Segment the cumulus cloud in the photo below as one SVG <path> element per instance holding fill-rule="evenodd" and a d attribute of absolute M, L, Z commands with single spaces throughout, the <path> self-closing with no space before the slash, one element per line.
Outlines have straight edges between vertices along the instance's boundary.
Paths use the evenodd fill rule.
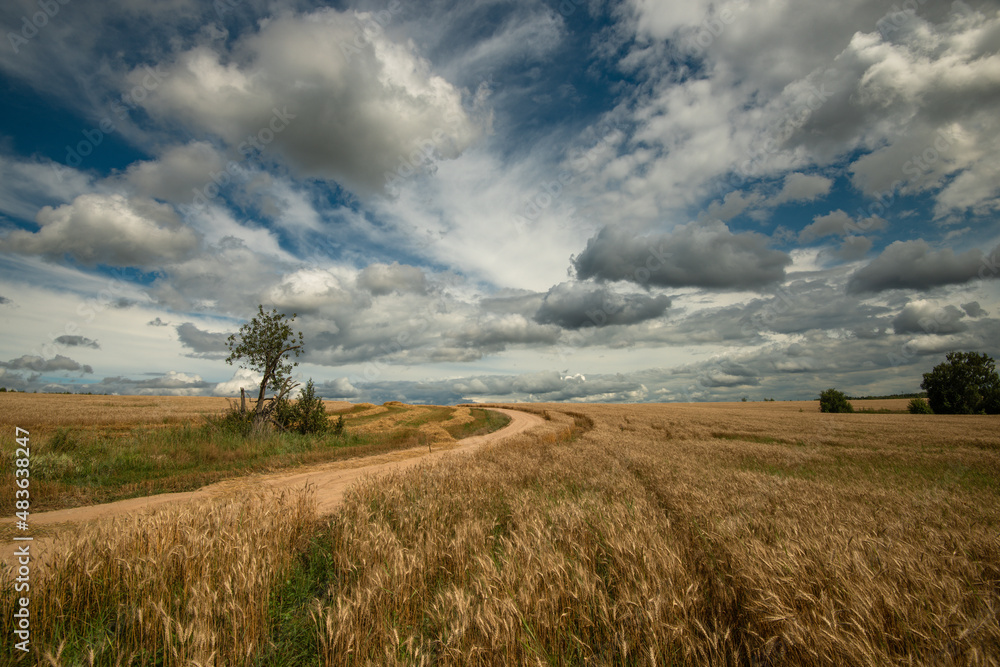
<path fill-rule="evenodd" d="M 688 286 L 723 289 L 756 289 L 782 280 L 791 259 L 786 253 L 768 248 L 768 237 L 752 232 L 733 233 L 722 221 L 696 222 L 678 226 L 670 233 L 641 236 L 613 227 L 606 227 L 590 240 L 583 252 L 572 260 L 578 279 L 594 278 L 603 281 L 628 281 L 666 287 L 683 287 Z"/>
<path fill-rule="evenodd" d="M 186 396 L 193 395 L 211 395 L 215 384 L 203 380 L 199 375 L 175 371 L 170 371 L 162 375 L 142 380 L 138 380 L 121 376 L 107 377 L 87 388 L 97 393 L 111 394 L 158 395 Z"/>
<path fill-rule="evenodd" d="M 554 324 L 566 329 L 577 329 L 588 326 L 627 325 L 661 317 L 670 305 L 670 299 L 664 295 L 652 296 L 641 294 L 626 295 L 615 293 L 605 286 L 598 286 L 581 283 L 565 282 L 551 288 L 544 298 L 533 319 L 542 324 Z"/>
<path fill-rule="evenodd" d="M 212 176 L 224 170 L 225 161 L 213 145 L 204 141 L 197 141 L 184 145 L 171 147 L 155 160 L 136 162 L 129 166 L 119 180 L 143 196 L 179 203 L 184 203 L 192 201 L 194 191 L 212 182 Z"/>
<path fill-rule="evenodd" d="M 982 308 L 978 301 L 974 301 L 969 303 L 961 304 L 961 307 L 970 318 L 978 318 L 987 316 L 989 313 Z"/>
<path fill-rule="evenodd" d="M 142 102 L 153 116 L 184 122 L 200 131 L 209 131 L 249 157 L 262 148 L 270 156 L 282 156 L 300 175 L 332 179 L 369 192 L 381 192 L 389 174 L 413 153 L 419 166 L 431 160 L 456 158 L 476 137 L 479 131 L 463 108 L 460 91 L 432 71 L 430 65 L 415 53 L 411 44 L 394 44 L 383 30 L 371 30 L 358 49 L 355 37 L 365 14 L 320 9 L 306 15 L 283 14 L 261 23 L 260 29 L 236 41 L 229 49 L 202 45 L 176 55 L 157 90 Z M 140 80 L 146 73 L 141 68 L 132 73 L 131 80 Z"/>
<path fill-rule="evenodd" d="M 395 262 L 390 265 L 378 263 L 370 264 L 361 271 L 357 278 L 358 286 L 376 296 L 388 294 L 392 292 L 426 294 L 428 289 L 427 279 L 422 269 L 413 266 L 403 265 Z"/>
<path fill-rule="evenodd" d="M 841 245 L 831 253 L 836 259 L 847 262 L 858 260 L 866 256 L 873 246 L 873 242 L 869 238 L 860 236 L 846 236 Z"/>
<path fill-rule="evenodd" d="M 74 347 L 87 347 L 95 349 L 100 349 L 100 346 L 97 341 L 78 335 L 62 335 L 56 338 L 55 337 L 55 342 L 63 345 Z"/>
<path fill-rule="evenodd" d="M 553 345 L 559 340 L 559 330 L 553 326 L 545 326 L 518 313 L 503 314 L 485 313 L 463 327 L 457 333 L 447 332 L 444 336 L 462 348 L 474 349 L 482 353 L 494 353 L 502 351 L 513 345 Z"/>
<path fill-rule="evenodd" d="M 996 277 L 995 273 L 982 270 L 986 265 L 983 253 L 976 249 L 957 255 L 951 249 L 933 250 L 926 241 L 919 239 L 911 241 L 897 241 L 888 246 L 876 259 L 852 275 L 847 286 L 848 293 L 854 294 L 879 292 L 891 289 L 910 289 L 925 290 L 944 285 L 966 283 L 978 277 Z M 991 256 L 996 256 L 1000 251 L 999 246 L 992 251 Z"/>
<path fill-rule="evenodd" d="M 828 236 L 844 236 L 872 231 L 884 230 L 887 224 L 885 220 L 878 217 L 871 217 L 855 221 L 854 219 L 842 210 L 838 209 L 828 214 L 815 216 L 813 222 L 801 230 L 799 237 L 800 242 L 807 242 Z"/>
<path fill-rule="evenodd" d="M 0 250 L 39 255 L 55 262 L 68 255 L 80 263 L 91 266 L 99 263 L 117 266 L 157 266 L 163 262 L 180 260 L 193 252 L 199 242 L 196 234 L 181 222 L 172 207 L 144 198 L 128 199 L 121 195 L 86 194 L 78 197 L 70 204 L 54 208 L 46 205 L 35 216 L 40 228 L 36 233 L 17 229 L 0 242 Z"/>
<path fill-rule="evenodd" d="M 267 291 L 266 302 L 283 311 L 293 311 L 297 313 L 313 313 L 325 308 L 348 307 L 357 302 L 363 307 L 368 305 L 369 300 L 352 292 L 349 283 L 349 278 L 346 274 L 328 269 L 310 268 L 296 271 L 284 276 L 277 285 Z"/>
<path fill-rule="evenodd" d="M 724 196 L 722 202 L 714 202 L 708 207 L 705 218 L 719 220 L 725 222 L 742 213 L 749 208 L 758 204 L 763 200 L 763 196 L 758 193 L 750 193 L 746 194 L 739 190 L 735 190 Z"/>
<path fill-rule="evenodd" d="M 318 394 L 326 398 L 333 398 L 346 399 L 355 398 L 361 395 L 361 391 L 356 387 L 345 376 L 334 380 L 325 382 L 318 385 L 316 389 Z"/>
<path fill-rule="evenodd" d="M 15 370 L 30 370 L 38 373 L 63 371 L 70 372 L 81 372 L 85 374 L 93 374 L 93 368 L 88 365 L 82 365 L 72 359 L 62 355 L 57 355 L 51 359 L 46 359 L 40 356 L 30 355 L 24 355 L 19 358 L 0 363 L 0 368 Z"/>
<path fill-rule="evenodd" d="M 514 376 L 478 376 L 451 381 L 451 388 L 457 394 L 478 399 L 509 397 L 508 400 L 529 400 L 583 402 L 620 402 L 645 400 L 649 393 L 647 387 L 638 379 L 620 374 L 612 375 L 600 375 L 587 377 L 581 374 L 566 375 L 555 371 L 542 371 Z"/>
<path fill-rule="evenodd" d="M 206 358 L 225 358 L 228 354 L 227 340 L 229 334 L 204 331 L 192 323 L 188 322 L 176 326 L 179 341 L 183 346 L 192 350 L 195 355 Z"/>
<path fill-rule="evenodd" d="M 789 202 L 796 202 L 813 201 L 829 194 L 833 183 L 831 179 L 819 175 L 794 172 L 786 176 L 781 191 L 767 203 L 774 206 Z"/>
<path fill-rule="evenodd" d="M 239 395 L 242 388 L 248 392 L 257 392 L 259 388 L 263 376 L 248 369 L 244 368 L 237 368 L 230 380 L 218 383 L 212 387 L 212 395 L 230 397 Z"/>
<path fill-rule="evenodd" d="M 997 205 L 996 160 L 998 119 L 992 111 L 1000 100 L 1000 59 L 990 37 L 1000 25 L 1000 14 L 992 7 L 977 11 L 957 2 L 949 15 L 947 5 L 922 7 L 920 12 L 891 12 L 881 31 L 857 31 L 827 70 L 826 85 L 831 94 L 828 101 L 808 116 L 792 137 L 791 144 L 829 151 L 835 141 L 840 152 L 855 146 L 868 149 L 850 165 L 853 184 L 870 195 L 899 190 L 903 192 L 937 191 L 937 215 L 968 208 L 995 209 Z"/>
<path fill-rule="evenodd" d="M 967 315 L 953 305 L 939 306 L 931 302 L 920 300 L 908 303 L 893 321 L 894 332 L 898 334 L 907 334 L 912 333 L 942 335 L 959 333 L 964 331 L 969 327 L 961 320 Z"/>

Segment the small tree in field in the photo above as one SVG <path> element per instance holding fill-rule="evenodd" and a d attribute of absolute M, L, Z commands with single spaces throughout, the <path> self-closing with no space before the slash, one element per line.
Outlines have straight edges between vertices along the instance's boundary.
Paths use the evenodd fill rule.
<path fill-rule="evenodd" d="M 933 411 L 927 401 L 922 398 L 912 398 L 908 404 L 908 412 L 911 414 L 933 414 Z"/>
<path fill-rule="evenodd" d="M 929 373 L 924 373 L 921 387 L 927 391 L 928 402 L 935 413 L 944 414 L 1000 414 L 1000 376 L 995 369 L 995 361 L 987 355 L 971 352 L 951 352 L 946 355 L 947 361 L 937 366 Z"/>
<path fill-rule="evenodd" d="M 820 406 L 821 412 L 834 413 L 854 413 L 853 405 L 848 401 L 847 396 L 843 393 L 833 388 L 830 388 L 820 393 Z"/>
<path fill-rule="evenodd" d="M 290 318 L 274 309 L 266 314 L 261 305 L 257 316 L 242 326 L 238 333 L 229 336 L 227 343 L 230 353 L 226 360 L 229 365 L 241 360 L 240 366 L 262 374 L 257 400 L 254 406 L 253 421 L 260 423 L 270 418 L 275 408 L 297 384 L 291 376 L 292 369 L 299 364 L 289 361 L 289 355 L 299 356 L 303 351 L 303 334 L 293 332 L 291 325 L 297 315 L 293 314 Z M 273 394 L 268 400 L 266 394 L 269 389 Z"/>

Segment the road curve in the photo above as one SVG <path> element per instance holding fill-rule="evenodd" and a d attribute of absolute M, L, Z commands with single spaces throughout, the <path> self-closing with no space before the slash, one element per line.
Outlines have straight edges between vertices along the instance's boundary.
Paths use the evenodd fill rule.
<path fill-rule="evenodd" d="M 102 518 L 134 513 L 192 500 L 209 498 L 235 491 L 247 483 L 264 484 L 276 489 L 293 489 L 311 485 L 315 488 L 318 514 L 322 515 L 330 512 L 340 504 L 347 488 L 361 477 L 405 469 L 420 463 L 435 461 L 447 454 L 472 451 L 486 444 L 500 442 L 522 433 L 545 422 L 540 416 L 517 410 L 489 408 L 509 416 L 511 420 L 508 425 L 492 433 L 462 439 L 456 447 L 431 453 L 421 447 L 365 458 L 340 461 L 286 471 L 225 480 L 191 492 L 167 493 L 88 506 L 31 514 L 32 525 L 42 525 L 68 522 L 80 523 Z"/>

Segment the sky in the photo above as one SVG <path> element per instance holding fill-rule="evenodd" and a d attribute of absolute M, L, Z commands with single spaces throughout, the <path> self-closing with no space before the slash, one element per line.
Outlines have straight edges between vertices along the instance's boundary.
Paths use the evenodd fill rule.
<path fill-rule="evenodd" d="M 954 349 L 1000 354 L 1000 2 L 768 0 L 381 0 L 329 3 L 294 0 L 7 0 L 0 9 L 0 387 L 30 391 L 233 396 L 260 380 L 250 370 L 226 363 L 226 339 L 262 307 L 294 315 L 306 347 L 295 373 L 329 399 L 447 404 L 495 401 L 668 402 L 815 398 L 829 386 L 856 396 L 919 391 L 920 378 Z"/>

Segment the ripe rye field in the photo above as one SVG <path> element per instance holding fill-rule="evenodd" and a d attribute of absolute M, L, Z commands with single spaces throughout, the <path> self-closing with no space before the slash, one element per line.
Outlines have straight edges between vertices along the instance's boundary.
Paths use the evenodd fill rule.
<path fill-rule="evenodd" d="M 367 480 L 346 495 L 339 511 L 318 518 L 309 493 L 274 495 L 249 485 L 243 494 L 81 528 L 45 571 L 32 575 L 33 650 L 20 664 L 52 665 L 1000 665 L 1000 421 L 995 417 L 892 414 L 820 414 L 817 402 L 609 405 L 517 405 L 546 416 L 544 427 L 474 453 Z M 477 417 L 451 408 L 412 408 L 395 404 L 349 412 L 348 433 L 400 433 L 470 424 Z M 118 436 L 133 445 L 170 444 L 134 434 L 139 418 L 150 421 L 147 431 L 180 429 L 215 408 L 201 399 L 101 398 L 107 404 L 147 401 L 156 405 L 123 420 Z M 331 442 L 297 443 L 303 453 L 276 455 L 266 466 L 307 462 L 350 446 Z M 5 661 L 19 657 L 12 650 L 10 577 L 1 583 L 0 636 Z M 111 427 L 94 416 L 115 406 L 67 416 L 73 426 L 110 430 L 106 436 L 80 436 L 92 456 L 94 443 L 113 436 Z M 66 438 L 56 425 L 35 424 L 33 457 L 44 452 L 48 438 L 65 447 Z M 10 487 L 13 424 L 3 424 L 3 473 Z M 856 407 L 905 409 L 906 401 L 856 403 Z M 177 468 L 193 455 L 178 444 Z M 53 493 L 77 478 L 57 478 Z M 169 462 L 155 469 L 169 479 Z"/>

